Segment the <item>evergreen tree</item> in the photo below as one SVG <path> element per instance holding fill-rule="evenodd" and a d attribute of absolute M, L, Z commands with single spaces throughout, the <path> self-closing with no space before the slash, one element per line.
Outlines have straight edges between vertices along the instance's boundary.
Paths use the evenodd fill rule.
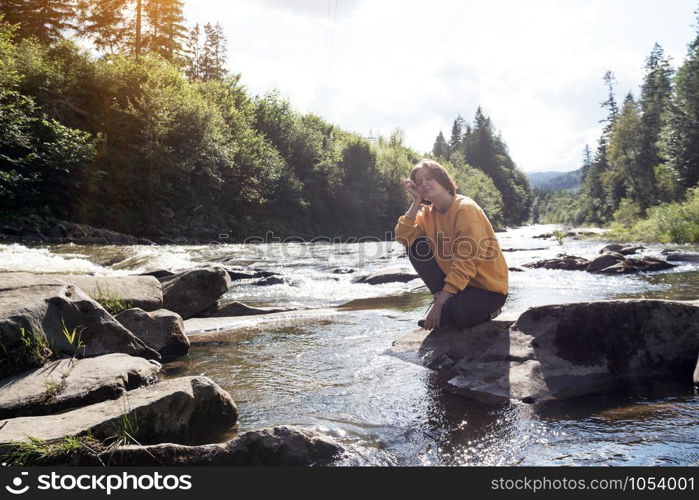
<path fill-rule="evenodd" d="M 0 12 L 8 11 L 8 22 L 18 22 L 20 26 L 18 33 L 21 38 L 35 37 L 44 44 L 51 44 L 63 38 L 63 34 L 66 30 L 75 28 L 74 22 L 76 15 L 76 7 L 75 0 L 25 0 L 21 2 L 11 0 L 7 3 L 3 0 L 3 5 Z"/>
<path fill-rule="evenodd" d="M 663 49 L 656 43 L 646 63 L 646 72 L 641 91 L 640 109 L 642 114 L 641 133 L 641 149 L 638 161 L 638 180 L 647 192 L 647 197 L 638 198 L 642 212 L 646 210 L 649 206 L 657 201 L 655 171 L 658 166 L 666 161 L 660 154 L 659 144 L 664 118 L 668 110 L 672 93 L 672 87 L 671 80 L 673 72 L 668 59 L 664 56 Z"/>
<path fill-rule="evenodd" d="M 26 6 L 26 0 L 2 0 L 0 3 L 0 13 L 3 17 L 4 22 L 11 24 L 18 24 L 22 22 L 24 13 Z"/>
<path fill-rule="evenodd" d="M 688 54 L 684 62 L 677 72 L 675 79 L 675 88 L 674 97 L 669 115 L 666 141 L 672 166 L 677 173 L 682 186 L 686 189 L 695 186 L 699 180 L 699 30 L 696 38 L 689 46 Z M 697 23 L 699 27 L 699 11 L 697 11 Z"/>
<path fill-rule="evenodd" d="M 79 33 L 83 36 L 90 38 L 98 50 L 114 53 L 120 48 L 125 46 L 128 40 L 126 22 L 126 11 L 129 1 L 125 0 L 82 0 L 78 3 L 79 21 Z"/>
<path fill-rule="evenodd" d="M 448 145 L 448 157 L 454 152 L 460 149 L 462 145 L 463 137 L 463 130 L 464 120 L 459 114 L 453 123 L 451 135 Z"/>
<path fill-rule="evenodd" d="M 480 107 L 478 106 L 473 125 L 464 136 L 464 143 L 462 148 L 465 152 L 466 163 L 480 170 L 493 180 L 496 187 L 502 195 L 504 222 L 508 224 L 518 224 L 529 218 L 529 212 L 531 205 L 531 188 L 525 174 L 517 169 L 509 154 L 507 147 L 501 136 L 495 134 L 490 118 L 485 115 Z"/>
<path fill-rule="evenodd" d="M 607 159 L 607 151 L 610 134 L 618 113 L 615 95 L 615 88 L 616 81 L 612 72 L 607 70 L 603 78 L 608 91 L 608 99 L 600 104 L 607 109 L 607 116 L 600 122 L 605 124 L 592 162 L 589 167 L 581 185 L 582 202 L 585 220 L 595 223 L 603 223 L 609 220 L 614 209 L 613 204 L 609 198 L 609 191 L 603 187 L 603 177 L 608 176 L 609 166 Z"/>
<path fill-rule="evenodd" d="M 438 158 L 448 158 L 449 154 L 449 147 L 444 137 L 442 132 L 440 131 L 435 141 L 432 152 L 433 155 Z"/>
<path fill-rule="evenodd" d="M 201 67 L 200 69 L 202 55 L 201 38 L 201 29 L 198 23 L 189 30 L 187 37 L 185 41 L 183 50 L 185 58 L 185 73 L 190 81 L 201 79 Z"/>
<path fill-rule="evenodd" d="M 625 99 L 621 112 L 615 120 L 611 131 L 607 154 L 610 168 L 602 178 L 607 192 L 607 198 L 612 210 L 617 210 L 623 198 L 630 198 L 643 208 L 650 206 L 653 180 L 652 171 L 645 171 L 640 160 L 642 152 L 643 142 L 641 119 L 639 108 L 630 92 Z"/>
<path fill-rule="evenodd" d="M 225 68 L 226 58 L 226 40 L 221 25 L 217 22 L 215 26 L 208 23 L 204 26 L 205 41 L 203 46 L 200 67 L 201 80 L 221 80 L 226 72 Z"/>
<path fill-rule="evenodd" d="M 158 54 L 171 61 L 175 61 L 179 58 L 182 51 L 182 41 L 186 35 L 186 29 L 184 25 L 183 0 L 145 0 L 144 7 L 144 13 L 148 23 L 148 29 L 144 36 L 144 45 L 151 52 Z"/>

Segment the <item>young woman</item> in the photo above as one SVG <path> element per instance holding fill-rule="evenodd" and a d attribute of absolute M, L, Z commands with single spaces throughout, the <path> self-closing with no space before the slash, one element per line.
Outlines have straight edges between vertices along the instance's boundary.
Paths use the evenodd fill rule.
<path fill-rule="evenodd" d="M 411 171 L 410 178 L 403 181 L 403 185 L 413 198 L 413 202 L 406 214 L 400 217 L 395 228 L 395 240 L 407 247 L 410 261 L 418 274 L 435 297 L 435 302 L 424 320 L 419 321 L 419 325 L 427 329 L 434 329 L 445 324 L 463 328 L 484 322 L 496 316 L 505 302 L 508 294 L 508 267 L 489 221 L 481 208 L 471 198 L 456 194 L 456 185 L 445 169 L 437 162 L 429 160 L 420 160 Z"/>

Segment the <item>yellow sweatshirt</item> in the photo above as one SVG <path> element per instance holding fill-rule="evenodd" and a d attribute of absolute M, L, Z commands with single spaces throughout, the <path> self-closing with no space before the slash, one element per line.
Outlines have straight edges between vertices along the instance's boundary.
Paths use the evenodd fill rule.
<path fill-rule="evenodd" d="M 395 240 L 407 247 L 418 237 L 425 236 L 436 261 L 446 276 L 443 291 L 455 294 L 462 290 L 468 285 L 508 295 L 508 267 L 491 225 L 482 209 L 471 198 L 457 194 L 444 215 L 433 205 L 424 205 L 413 219 L 404 215 L 400 217 L 395 228 Z"/>

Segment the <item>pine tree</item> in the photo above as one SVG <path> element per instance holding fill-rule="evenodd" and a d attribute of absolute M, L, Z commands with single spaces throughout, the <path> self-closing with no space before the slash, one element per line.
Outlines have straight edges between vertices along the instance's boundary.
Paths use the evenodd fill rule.
<path fill-rule="evenodd" d="M 608 221 L 614 209 L 613 202 L 610 198 L 609 192 L 604 190 L 603 179 L 609 170 L 609 164 L 607 158 L 607 151 L 610 134 L 618 113 L 618 107 L 616 103 L 615 90 L 616 81 L 612 72 L 607 70 L 603 78 L 608 91 L 608 99 L 601 104 L 608 112 L 606 117 L 599 123 L 605 123 L 593 160 L 586 174 L 583 178 L 581 189 L 583 209 L 585 213 L 585 219 L 590 222 L 597 223 L 603 223 Z"/>
<path fill-rule="evenodd" d="M 126 23 L 126 9 L 130 0 L 81 0 L 78 4 L 78 8 L 80 24 L 79 31 L 82 36 L 90 38 L 98 50 L 114 53 L 120 48 L 126 46 L 128 38 Z"/>
<path fill-rule="evenodd" d="M 62 39 L 65 31 L 75 28 L 74 22 L 76 15 L 76 7 L 75 0 L 27 0 L 20 2 L 13 0 L 4 5 L 4 0 L 2 10 L 13 10 L 8 20 L 12 19 L 20 25 L 18 34 L 22 37 L 36 37 L 41 43 L 50 44 Z"/>
<path fill-rule="evenodd" d="M 629 198 L 636 202 L 643 210 L 650 205 L 653 179 L 651 170 L 649 175 L 640 161 L 643 139 L 641 118 L 639 108 L 630 92 L 626 97 L 621 111 L 615 120 L 611 132 L 607 155 L 610 168 L 604 175 L 603 180 L 608 200 L 613 211 L 619 207 L 622 198 Z"/>
<path fill-rule="evenodd" d="M 226 72 L 225 68 L 226 58 L 226 41 L 222 28 L 218 22 L 215 26 L 208 23 L 204 27 L 205 40 L 203 48 L 200 66 L 201 78 L 204 80 L 218 80 L 222 79 Z"/>
<path fill-rule="evenodd" d="M 696 38 L 689 46 L 688 54 L 684 62 L 677 72 L 675 79 L 675 90 L 669 115 L 666 141 L 671 164 L 678 175 L 681 183 L 685 189 L 695 186 L 699 180 L 699 30 Z M 697 11 L 697 26 L 699 26 L 699 11 Z"/>
<path fill-rule="evenodd" d="M 459 114 L 453 123 L 451 135 L 448 145 L 448 157 L 454 152 L 458 150 L 462 147 L 463 137 L 463 130 L 464 120 Z"/>
<path fill-rule="evenodd" d="M 158 54 L 171 61 L 179 60 L 182 49 L 182 41 L 186 35 L 186 29 L 184 25 L 183 0 L 144 0 L 144 13 L 148 23 L 148 29 L 144 37 L 144 45 L 150 52 Z"/>
<path fill-rule="evenodd" d="M 17 24 L 22 22 L 24 12 L 26 8 L 26 1 L 22 0 L 2 0 L 0 3 L 0 13 L 3 17 L 4 22 L 11 24 Z"/>
<path fill-rule="evenodd" d="M 440 131 L 437 137 L 433 147 L 432 153 L 435 157 L 440 158 L 447 158 L 449 154 L 449 148 L 447 143 L 443 135 L 442 131 Z"/>
<path fill-rule="evenodd" d="M 661 157 L 659 145 L 664 118 L 669 107 L 672 94 L 672 87 L 671 80 L 673 71 L 668 60 L 664 55 L 663 49 L 656 43 L 646 63 L 646 72 L 641 91 L 640 107 L 642 115 L 641 124 L 641 149 L 639 154 L 637 170 L 638 182 L 643 186 L 648 195 L 637 199 L 643 212 L 657 201 L 655 170 L 658 165 L 665 162 L 665 158 Z"/>
<path fill-rule="evenodd" d="M 200 25 L 197 23 L 194 27 L 189 30 L 187 37 L 185 41 L 183 50 L 185 58 L 185 73 L 190 81 L 201 79 L 201 62 L 202 58 L 201 35 Z"/>

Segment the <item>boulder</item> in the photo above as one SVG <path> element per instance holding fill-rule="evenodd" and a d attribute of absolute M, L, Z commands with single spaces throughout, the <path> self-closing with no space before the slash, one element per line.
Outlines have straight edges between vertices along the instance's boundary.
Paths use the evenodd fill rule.
<path fill-rule="evenodd" d="M 142 273 L 139 274 L 139 276 L 151 276 L 155 277 L 158 281 L 162 280 L 164 278 L 170 277 L 175 275 L 175 273 L 171 272 L 172 271 L 161 269 L 156 270 Z"/>
<path fill-rule="evenodd" d="M 563 255 L 552 259 L 546 259 L 531 263 L 523 264 L 523 267 L 532 268 L 556 269 L 561 270 L 584 270 L 589 265 L 589 261 L 581 257 L 573 256 Z"/>
<path fill-rule="evenodd" d="M 114 318 L 147 345 L 158 352 L 164 361 L 187 354 L 190 346 L 189 340 L 185 334 L 185 329 L 183 320 L 177 313 L 164 309 L 148 312 L 138 308 L 132 308 L 121 312 Z"/>
<path fill-rule="evenodd" d="M 341 446 L 328 438 L 288 426 L 279 426 L 274 428 L 248 431 L 224 443 L 189 446 L 168 443 L 148 446 L 124 446 L 100 454 L 97 460 L 89 455 L 80 458 L 79 465 L 97 465 L 101 463 L 108 463 L 119 466 L 188 466 L 198 465 L 219 466 L 309 466 L 327 464 L 340 455 L 344 450 Z"/>
<path fill-rule="evenodd" d="M 82 290 L 59 279 L 40 284 L 24 284 L 15 276 L 0 282 L 0 340 L 4 348 L 0 354 L 0 375 L 5 376 L 14 375 L 32 367 L 41 366 L 52 350 L 55 356 L 67 356 L 90 357 L 113 353 L 121 353 L 148 358 L 160 359 L 158 353 L 147 346 L 119 323 L 96 302 L 86 295 Z M 74 332 L 74 338 L 68 338 Z"/>
<path fill-rule="evenodd" d="M 284 278 L 277 276 L 270 276 L 259 280 L 259 281 L 252 283 L 252 285 L 259 286 L 267 286 L 280 284 L 284 284 L 287 282 Z"/>
<path fill-rule="evenodd" d="M 267 278 L 273 276 L 281 276 L 279 273 L 268 271 L 256 269 L 249 270 L 242 268 L 226 268 L 227 271 L 232 281 L 246 279 Z"/>
<path fill-rule="evenodd" d="M 644 249 L 644 247 L 640 245 L 636 246 L 627 246 L 619 244 L 609 244 L 602 248 L 599 252 L 600 254 L 611 253 L 616 253 L 624 255 L 628 255 L 637 253 L 640 250 Z"/>
<path fill-rule="evenodd" d="M 450 379 L 448 384 L 452 391 L 484 401 L 506 398 L 516 399 L 529 403 L 608 392 L 622 384 L 648 377 L 673 377 L 688 382 L 696 365 L 699 346 L 699 303 L 641 299 L 629 299 L 543 306 L 527 309 L 515 322 L 493 321 L 463 330 L 448 327 L 435 330 L 423 339 L 417 354 L 423 364 L 446 374 Z M 415 332 L 393 347 L 407 359 L 406 351 L 417 344 Z"/>
<path fill-rule="evenodd" d="M 417 274 L 403 267 L 393 267 L 380 270 L 369 275 L 361 276 L 358 277 L 353 280 L 354 283 L 364 283 L 374 285 L 395 282 L 408 282 L 420 277 Z"/>
<path fill-rule="evenodd" d="M 78 359 L 62 359 L 47 364 L 40 368 L 0 381 L 0 418 L 9 418 L 21 416 L 45 415 L 120 397 L 124 392 L 155 382 L 160 365 L 156 362 L 123 354 L 115 353 L 92 358 Z"/>
<path fill-rule="evenodd" d="M 699 262 L 699 253 L 690 253 L 674 252 L 670 251 L 670 252 L 663 251 L 662 254 L 666 255 L 666 260 L 669 261 L 694 262 Z"/>
<path fill-rule="evenodd" d="M 520 268 L 516 267 L 509 267 L 508 270 L 512 272 L 523 272 L 524 270 Z"/>
<path fill-rule="evenodd" d="M 129 391 L 118 399 L 105 401 L 56 415 L 21 417 L 0 421 L 0 454 L 7 453 L 14 448 L 13 444 L 27 440 L 30 436 L 51 444 L 70 436 L 89 436 L 100 441 L 111 441 L 130 436 L 142 444 L 154 444 L 164 442 L 187 444 L 200 444 L 231 428 L 237 420 L 237 409 L 229 394 L 207 377 L 197 376 L 171 379 L 146 387 Z"/>
<path fill-rule="evenodd" d="M 229 275 L 223 267 L 212 267 L 186 271 L 161 280 L 163 293 L 163 307 L 180 315 L 183 319 L 187 319 L 216 303 L 219 297 L 231 288 L 232 284 Z"/>
<path fill-rule="evenodd" d="M 213 306 L 203 311 L 195 316 L 200 318 L 213 317 L 228 317 L 267 314 L 281 312 L 291 311 L 296 309 L 290 308 L 258 307 L 253 307 L 240 302 L 232 302 L 223 304 L 218 302 Z"/>
<path fill-rule="evenodd" d="M 15 273 L 0 273 L 0 278 L 5 285 L 24 286 L 32 284 L 36 285 L 61 282 L 78 287 L 90 297 L 101 304 L 106 300 L 118 299 L 132 307 L 139 307 L 148 311 L 155 310 L 161 308 L 163 303 L 163 296 L 160 283 L 154 277 L 134 275 L 128 276 L 100 276 L 57 274 L 37 274 L 22 272 Z"/>
<path fill-rule="evenodd" d="M 655 258 L 653 257 L 645 256 L 638 259 L 632 258 L 628 258 L 627 260 L 637 271 L 646 272 L 657 271 L 672 268 L 677 266 L 669 263 L 664 260 Z"/>
<path fill-rule="evenodd" d="M 622 254 L 613 252 L 610 251 L 599 256 L 591 261 L 585 269 L 588 272 L 595 273 L 600 272 L 604 272 L 605 269 L 618 264 L 626 260 Z"/>

